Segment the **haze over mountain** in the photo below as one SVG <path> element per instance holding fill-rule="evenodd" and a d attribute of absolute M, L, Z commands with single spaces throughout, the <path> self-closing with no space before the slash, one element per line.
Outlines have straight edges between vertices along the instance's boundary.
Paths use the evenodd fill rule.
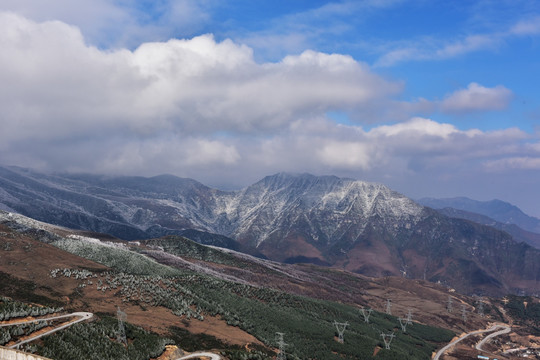
<path fill-rule="evenodd" d="M 239 191 L 222 191 L 210 188 L 194 180 L 165 175 L 152 178 L 54 174 L 48 175 L 18 168 L 0 168 L 0 201 L 5 207 L 42 221 L 84 230 L 102 232 L 124 239 L 141 239 L 173 234 L 185 234 L 188 229 L 220 234 L 220 246 L 239 248 L 248 253 L 261 254 L 271 259 L 286 262 L 310 262 L 335 266 L 371 276 L 398 275 L 444 282 L 466 292 L 484 291 L 494 293 L 523 291 L 532 292 L 540 289 L 540 265 L 537 261 L 540 252 L 525 244 L 516 242 L 508 233 L 462 219 L 450 218 L 423 206 L 383 185 L 336 177 L 281 173 L 267 177 Z M 207 233 L 207 242 L 214 238 Z"/>
<path fill-rule="evenodd" d="M 417 201 L 421 204 L 436 209 L 451 208 L 464 211 L 471 213 L 475 213 L 483 215 L 504 224 L 514 224 L 527 231 L 540 234 L 540 219 L 527 215 L 517 207 L 507 202 L 496 199 L 489 201 L 479 201 L 464 197 L 456 197 L 452 198 L 422 198 Z"/>

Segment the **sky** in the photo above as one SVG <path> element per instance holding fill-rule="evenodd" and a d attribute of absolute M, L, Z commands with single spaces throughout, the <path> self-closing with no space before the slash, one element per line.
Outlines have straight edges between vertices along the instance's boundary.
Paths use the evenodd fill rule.
<path fill-rule="evenodd" d="M 0 164 L 21 166 L 46 171 L 152 176 L 166 173 L 192 178 L 212 187 L 237 190 L 275 172 L 311 173 L 317 175 L 334 175 L 382 183 L 412 198 L 465 196 L 479 200 L 499 199 L 511 202 L 529 214 L 540 218 L 540 1 L 473 0 L 461 1 L 423 0 L 368 0 L 346 1 L 291 0 L 0 0 Z"/>

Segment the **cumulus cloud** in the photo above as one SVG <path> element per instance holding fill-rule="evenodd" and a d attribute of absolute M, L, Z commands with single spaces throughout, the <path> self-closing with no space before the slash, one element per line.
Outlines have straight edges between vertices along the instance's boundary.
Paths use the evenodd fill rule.
<path fill-rule="evenodd" d="M 366 108 L 400 91 L 402 85 L 388 81 L 372 73 L 368 67 L 348 56 L 307 51 L 297 56 L 288 56 L 279 62 L 258 64 L 254 61 L 251 49 L 228 40 L 216 42 L 210 34 L 187 40 L 171 40 L 167 42 L 145 43 L 133 51 L 123 49 L 105 51 L 86 45 L 80 31 L 76 28 L 57 21 L 37 23 L 10 13 L 1 13 L 0 18 L 2 50 L 0 57 L 0 79 L 3 84 L 4 93 L 0 101 L 7 117 L 1 137 L 7 142 L 29 137 L 48 138 L 104 133 L 105 130 L 130 131 L 142 136 L 165 130 L 175 132 L 194 133 L 270 131 L 281 128 L 299 116 L 308 113 L 322 113 L 335 108 L 353 111 Z"/>
<path fill-rule="evenodd" d="M 217 41 L 210 35 L 145 43 L 134 49 L 103 50 L 87 44 L 79 29 L 59 21 L 34 22 L 13 13 L 0 13 L 0 109 L 0 164 L 11 164 L 52 170 L 147 175 L 166 173 L 195 178 L 208 184 L 238 186 L 247 184 L 273 172 L 285 171 L 340 175 L 392 183 L 391 179 L 424 179 L 435 182 L 444 177 L 458 177 L 503 166 L 524 169 L 534 167 L 538 139 L 516 128 L 489 132 L 476 129 L 462 130 L 454 125 L 420 117 L 409 118 L 408 113 L 428 113 L 438 109 L 454 113 L 503 109 L 512 98 L 512 92 L 501 85 L 491 88 L 474 83 L 449 95 L 440 102 L 421 99 L 413 103 L 399 102 L 393 98 L 401 93 L 405 84 L 378 76 L 365 64 L 345 55 L 307 51 L 272 62 L 255 62 L 252 48 L 229 40 Z M 326 115 L 334 111 L 346 113 L 351 121 L 348 125 L 335 123 Z"/>
<path fill-rule="evenodd" d="M 501 85 L 492 88 L 488 88 L 476 83 L 470 83 L 466 89 L 457 90 L 457 91 L 447 96 L 441 103 L 441 110 L 445 112 L 454 113 L 459 113 L 481 111 L 503 110 L 507 108 L 513 96 L 513 92 Z"/>

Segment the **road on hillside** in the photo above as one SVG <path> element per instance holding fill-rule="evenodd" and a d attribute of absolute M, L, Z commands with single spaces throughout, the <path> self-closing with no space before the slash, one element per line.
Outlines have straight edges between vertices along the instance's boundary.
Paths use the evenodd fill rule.
<path fill-rule="evenodd" d="M 23 320 L 16 322 L 0 324 L 0 327 L 5 327 L 18 325 L 31 323 L 44 321 L 55 320 L 64 318 L 75 317 L 85 317 L 85 319 L 90 319 L 93 315 L 92 313 L 82 312 L 75 312 L 77 313 L 73 313 L 64 315 L 53 316 L 53 317 L 38 318 L 30 320 Z"/>
<path fill-rule="evenodd" d="M 472 336 L 488 332 L 493 332 L 500 328 L 504 328 L 504 330 L 492 334 L 481 341 L 477 346 L 477 350 L 484 351 L 480 349 L 485 343 L 489 339 L 493 337 L 501 334 L 510 332 L 510 327 L 506 325 L 495 324 L 491 328 L 482 330 L 477 330 L 469 333 L 453 341 L 438 351 L 433 359 L 433 360 L 437 360 L 449 349 L 458 343 L 462 341 L 471 336 Z M 480 344 L 480 348 L 478 347 Z"/>
<path fill-rule="evenodd" d="M 38 322 L 42 321 L 46 321 L 57 320 L 67 318 L 77 317 L 78 319 L 62 325 L 53 329 L 42 334 L 30 337 L 22 341 L 16 343 L 9 348 L 17 348 L 24 344 L 35 340 L 66 328 L 83 321 L 91 319 L 94 315 L 88 312 L 76 312 L 69 314 L 56 316 L 15 322 L 6 324 L 0 324 L 0 327 L 14 326 L 18 325 Z M 204 357 L 210 358 L 212 360 L 223 360 L 220 356 L 216 354 L 205 352 L 198 352 L 178 358 L 177 360 L 184 360 L 197 358 Z"/>
<path fill-rule="evenodd" d="M 509 333 L 512 329 L 508 326 L 504 325 L 498 325 L 499 328 L 502 328 L 502 330 L 490 334 L 478 343 L 476 345 L 476 349 L 480 351 L 484 351 L 483 346 L 492 338 L 500 335 Z"/>
<path fill-rule="evenodd" d="M 205 352 L 197 352 L 199 353 L 195 353 L 178 358 L 177 360 L 184 360 L 198 358 L 203 357 L 207 357 L 211 359 L 212 360 L 220 360 L 222 359 L 219 355 L 211 353 Z"/>
<path fill-rule="evenodd" d="M 93 313 L 83 312 L 76 312 L 70 314 L 44 318 L 26 321 L 24 321 L 8 324 L 4 324 L 0 325 L 1 326 L 11 326 L 42 321 L 56 320 L 66 318 L 74 317 L 78 317 L 78 319 L 65 324 L 55 328 L 42 334 L 30 337 L 22 341 L 18 342 L 8 348 L 17 348 L 24 344 L 35 340 L 44 336 L 46 336 L 58 331 L 66 328 L 80 322 L 85 321 L 93 317 Z"/>

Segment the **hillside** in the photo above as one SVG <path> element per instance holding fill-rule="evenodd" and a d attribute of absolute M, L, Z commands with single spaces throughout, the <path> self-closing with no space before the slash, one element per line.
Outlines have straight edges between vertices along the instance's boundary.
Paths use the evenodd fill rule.
<path fill-rule="evenodd" d="M 479 201 L 463 197 L 456 197 L 454 198 L 446 198 L 442 199 L 430 198 L 419 199 L 418 202 L 423 205 L 436 209 L 450 208 L 467 212 L 483 215 L 503 224 L 513 224 L 529 232 L 540 234 L 540 219 L 527 215 L 519 208 L 507 202 L 495 199 L 490 201 Z"/>
<path fill-rule="evenodd" d="M 64 226 L 109 234 L 127 240 L 145 239 L 171 235 L 183 235 L 204 243 L 223 246 L 285 263 L 312 263 L 340 268 L 370 276 L 402 276 L 444 283 L 462 292 L 501 295 L 508 293 L 534 293 L 540 291 L 540 266 L 536 260 L 540 255 L 540 251 L 517 241 L 508 233 L 461 219 L 448 217 L 420 205 L 383 185 L 330 176 L 315 176 L 307 174 L 275 174 L 239 191 L 225 192 L 207 187 L 193 180 L 166 175 L 152 178 L 54 174 L 48 175 L 18 168 L 0 168 L 0 202 L 6 207 L 33 218 Z"/>
<path fill-rule="evenodd" d="M 468 220 L 495 228 L 499 230 L 504 231 L 511 235 L 516 242 L 524 242 L 540 250 L 540 234 L 525 230 L 514 224 L 510 223 L 502 223 L 482 214 L 474 213 L 447 207 L 445 208 L 437 209 L 438 212 L 449 217 L 459 218 Z"/>
<path fill-rule="evenodd" d="M 254 353 L 267 354 L 265 360 L 274 352 L 274 332 L 284 332 L 290 345 L 288 358 L 344 359 L 371 358 L 375 349 L 381 346 L 380 332 L 392 332 L 399 324 L 396 317 L 375 311 L 367 324 L 358 309 L 357 304 L 382 310 L 386 298 L 391 297 L 394 303 L 393 312 L 398 316 L 410 309 L 414 314 L 413 322 L 406 334 L 398 334 L 390 349 L 379 352 L 377 359 L 427 359 L 440 342 L 447 342 L 452 336 L 451 332 L 422 324 L 445 323 L 456 329 L 484 324 L 484 319 L 471 314 L 472 321 L 469 325 L 459 321 L 459 314 L 444 314 L 444 302 L 448 294 L 446 288 L 400 279 L 372 279 L 336 270 L 300 265 L 285 265 L 218 248 L 206 247 L 183 238 L 154 239 L 143 243 L 112 242 L 89 238 L 63 228 L 57 228 L 16 215 L 1 213 L 0 251 L 2 258 L 7 257 L 11 260 L 0 263 L 1 275 L 13 280 L 3 283 L 1 292 L 22 300 L 34 293 L 40 298 L 32 298 L 35 302 L 64 305 L 67 311 L 82 309 L 100 314 L 114 314 L 118 305 L 128 314 L 128 322 L 167 337 L 173 337 L 180 332 L 187 338 L 208 334 L 232 360 L 242 350 L 236 345 L 248 345 Z M 350 325 L 345 334 L 345 344 L 335 342 L 333 321 L 348 321 Z M 21 272 L 29 258 L 39 257 L 39 265 L 30 272 Z M 465 297 L 453 295 L 459 301 L 472 301 Z M 70 341 L 62 337 L 52 343 L 62 346 L 57 341 Z M 28 288 L 28 292 L 19 292 L 19 287 Z"/>

